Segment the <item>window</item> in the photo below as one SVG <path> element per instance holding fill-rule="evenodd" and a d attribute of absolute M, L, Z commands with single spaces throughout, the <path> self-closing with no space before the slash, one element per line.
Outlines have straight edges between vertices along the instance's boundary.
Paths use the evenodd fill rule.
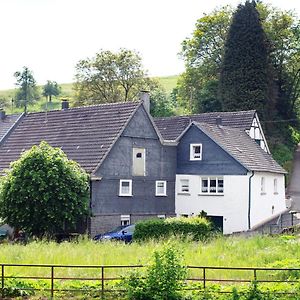
<path fill-rule="evenodd" d="M 223 194 L 224 192 L 224 179 L 221 177 L 211 177 L 207 178 L 201 178 L 201 189 L 200 194 Z"/>
<path fill-rule="evenodd" d="M 161 219 L 165 219 L 166 217 L 166 215 L 164 214 L 160 215 L 157 215 L 157 218 Z"/>
<path fill-rule="evenodd" d="M 190 144 L 190 160 L 202 160 L 202 144 Z"/>
<path fill-rule="evenodd" d="M 180 182 L 180 191 L 178 192 L 183 193 L 189 193 L 189 180 L 187 179 L 181 179 Z"/>
<path fill-rule="evenodd" d="M 130 215 L 121 215 L 121 226 L 126 226 L 130 225 Z"/>
<path fill-rule="evenodd" d="M 261 177 L 261 194 L 266 194 L 265 189 L 265 178 L 263 177 Z"/>
<path fill-rule="evenodd" d="M 119 195 L 120 196 L 132 196 L 132 180 L 120 180 Z"/>
<path fill-rule="evenodd" d="M 133 156 L 132 175 L 135 176 L 144 176 L 146 175 L 145 170 L 145 148 L 133 148 Z"/>
<path fill-rule="evenodd" d="M 155 195 L 158 196 L 166 196 L 166 181 L 156 181 L 156 191 Z"/>
<path fill-rule="evenodd" d="M 275 178 L 274 181 L 274 194 L 278 194 L 278 187 L 277 182 L 277 178 Z"/>

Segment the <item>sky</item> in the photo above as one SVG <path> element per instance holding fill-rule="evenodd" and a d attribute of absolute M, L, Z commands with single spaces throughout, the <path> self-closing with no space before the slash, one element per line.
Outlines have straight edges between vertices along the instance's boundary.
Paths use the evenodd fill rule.
<path fill-rule="evenodd" d="M 74 81 L 75 67 L 79 60 L 92 57 L 101 50 L 118 51 L 121 47 L 137 51 L 142 58 L 144 67 L 150 76 L 165 76 L 179 74 L 184 71 L 184 63 L 178 55 L 183 40 L 191 36 L 197 20 L 205 14 L 210 13 L 214 8 L 229 4 L 236 6 L 241 0 L 115 0 L 0 0 L 0 9 L 1 13 L 0 24 L 2 41 L 0 49 L 0 89 L 15 88 L 15 79 L 13 75 L 16 71 L 21 71 L 23 66 L 27 66 L 33 73 L 38 84 L 45 84 L 47 80 L 53 80 L 59 83 L 68 83 Z M 266 2 L 285 10 L 294 10 L 300 17 L 300 0 L 271 0 Z"/>

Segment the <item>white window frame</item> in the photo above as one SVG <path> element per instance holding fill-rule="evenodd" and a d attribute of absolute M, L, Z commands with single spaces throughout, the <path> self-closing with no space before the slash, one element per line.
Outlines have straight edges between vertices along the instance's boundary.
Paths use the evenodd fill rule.
<path fill-rule="evenodd" d="M 122 179 L 120 180 L 119 189 L 119 196 L 132 196 L 132 180 L 126 179 Z M 123 188 L 122 184 L 125 182 L 128 182 L 129 184 L 129 191 L 128 193 L 124 193 L 122 190 L 122 186 Z"/>
<path fill-rule="evenodd" d="M 183 178 L 179 180 L 179 184 L 180 184 L 179 188 L 179 192 L 177 193 L 182 194 L 190 194 L 190 180 L 185 178 Z M 187 183 L 188 191 L 183 191 L 183 181 L 187 181 Z"/>
<path fill-rule="evenodd" d="M 129 226 L 131 224 L 131 220 L 130 215 L 121 215 L 120 220 L 121 224 L 120 222 L 121 226 Z M 126 223 L 128 224 L 125 224 Z"/>
<path fill-rule="evenodd" d="M 132 164 L 132 175 L 135 176 L 146 176 L 146 150 L 145 148 L 137 147 L 133 147 L 132 150 L 133 161 L 132 162 L 134 165 L 134 161 L 137 159 L 136 156 L 139 152 L 142 153 L 143 167 L 144 167 L 143 174 L 141 175 L 136 175 L 133 171 L 134 167 Z"/>
<path fill-rule="evenodd" d="M 162 219 L 166 219 L 166 215 L 164 214 L 160 214 L 162 215 L 157 215 L 157 218 Z"/>
<path fill-rule="evenodd" d="M 261 195 L 265 195 L 266 193 L 266 186 L 265 177 L 261 177 Z"/>
<path fill-rule="evenodd" d="M 155 186 L 156 186 L 155 193 L 156 196 L 167 196 L 166 191 L 167 193 L 167 181 L 157 180 Z M 160 194 L 159 189 L 158 185 L 162 183 L 163 185 L 163 192 L 161 193 Z"/>
<path fill-rule="evenodd" d="M 201 161 L 202 159 L 202 152 L 203 148 L 201 143 L 193 144 L 195 143 L 191 144 L 190 145 L 190 160 L 193 161 Z M 195 147 L 200 147 L 200 157 L 194 157 L 196 156 L 195 151 Z"/>
<path fill-rule="evenodd" d="M 199 195 L 224 195 L 224 177 L 220 176 L 209 176 L 205 177 L 201 177 L 200 180 L 200 191 Z M 216 180 L 216 192 L 212 192 L 211 189 L 210 183 L 212 180 Z M 202 188 L 202 182 L 203 180 L 207 180 L 207 191 L 203 191 Z M 220 193 L 218 185 L 219 181 L 223 181 L 223 189 Z"/>

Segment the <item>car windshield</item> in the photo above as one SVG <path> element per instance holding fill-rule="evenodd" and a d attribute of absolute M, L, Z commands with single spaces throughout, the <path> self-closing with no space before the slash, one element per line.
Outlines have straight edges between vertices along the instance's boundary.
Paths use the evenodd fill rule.
<path fill-rule="evenodd" d="M 124 231 L 125 232 L 131 234 L 134 232 L 135 225 L 129 225 L 129 226 L 122 228 L 123 229 L 119 231 L 121 232 Z"/>
<path fill-rule="evenodd" d="M 117 233 L 118 232 L 124 228 L 124 226 L 119 226 L 117 227 L 111 231 L 105 233 L 105 235 L 113 233 Z"/>

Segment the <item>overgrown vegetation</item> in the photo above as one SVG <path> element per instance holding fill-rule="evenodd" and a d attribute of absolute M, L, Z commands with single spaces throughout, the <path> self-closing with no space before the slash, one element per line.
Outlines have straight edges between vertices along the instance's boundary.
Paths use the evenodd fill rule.
<path fill-rule="evenodd" d="M 206 219 L 201 217 L 197 217 L 187 218 L 181 217 L 179 218 L 168 218 L 163 220 L 161 219 L 151 219 L 143 221 L 137 223 L 135 229 L 133 239 L 138 241 L 142 241 L 152 239 L 160 239 L 175 236 L 182 239 L 185 238 L 189 238 L 196 241 L 205 240 L 209 238 L 212 234 L 212 228 L 211 223 Z"/>
<path fill-rule="evenodd" d="M 150 274 L 148 279 L 142 282 L 148 285 L 142 291 L 157 291 L 156 285 L 161 284 L 159 293 L 177 285 L 168 277 L 174 275 L 175 279 L 181 278 L 186 271 L 183 266 L 189 265 L 208 266 L 263 267 L 298 267 L 299 263 L 300 251 L 298 236 L 284 236 L 270 237 L 255 236 L 246 238 L 240 237 L 219 237 L 209 242 L 194 242 L 190 240 L 181 241 L 177 239 L 127 244 L 112 242 L 99 243 L 86 239 L 80 240 L 76 243 L 63 243 L 59 244 L 46 241 L 32 242 L 25 246 L 17 244 L 1 244 L 0 261 L 3 263 L 85 265 L 134 265 L 139 264 L 148 265 L 155 252 L 157 257 L 150 265 L 151 272 L 142 273 L 142 275 Z M 271 271 L 266 274 L 258 271 L 257 276 L 258 280 L 285 280 L 285 283 L 235 284 L 207 283 L 205 290 L 202 283 L 194 283 L 191 287 L 199 289 L 201 291 L 185 291 L 182 299 L 212 299 L 227 300 L 238 299 L 242 300 L 257 299 L 299 299 L 300 287 L 298 283 L 291 284 L 287 281 L 299 279 L 299 272 Z M 84 293 L 56 292 L 56 297 L 65 298 L 92 299 L 100 296 L 101 282 L 98 269 L 55 268 L 55 276 L 62 277 L 94 277 L 100 279 L 93 281 L 71 280 L 55 280 L 55 289 L 84 289 Z M 34 293 L 37 298 L 42 294 L 47 295 L 45 289 L 50 287 L 50 280 L 39 280 L 19 279 L 15 281 L 6 280 L 5 284 L 8 292 L 17 296 L 19 292 L 14 287 L 33 287 L 43 289 Z M 207 270 L 207 278 L 224 279 L 253 279 L 253 271 L 225 270 Z M 25 276 L 50 276 L 50 268 L 6 267 L 4 272 L 8 276 L 12 275 Z M 107 268 L 105 272 L 105 277 L 128 277 L 128 269 L 119 269 Z M 186 277 L 201 278 L 202 271 L 192 269 L 188 271 Z M 109 281 L 104 284 L 107 289 L 112 288 L 121 289 L 118 282 Z M 124 293 L 119 297 L 111 293 L 106 293 L 107 299 L 124 299 Z M 295 294 L 278 296 L 274 292 L 289 292 Z M 172 263 L 176 267 L 174 272 L 171 267 Z M 158 283 L 158 278 L 163 279 Z M 183 284 L 191 284 L 190 281 Z M 165 246 L 170 244 L 171 248 Z M 29 289 L 26 293 L 31 293 Z"/>

